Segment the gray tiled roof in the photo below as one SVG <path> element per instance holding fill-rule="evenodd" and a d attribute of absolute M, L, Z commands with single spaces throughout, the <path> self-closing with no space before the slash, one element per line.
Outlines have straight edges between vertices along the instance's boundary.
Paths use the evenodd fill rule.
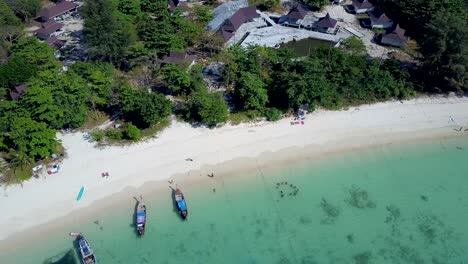
<path fill-rule="evenodd" d="M 214 31 L 218 30 L 221 25 L 241 8 L 249 6 L 248 5 L 248 0 L 239 0 L 237 1 L 230 1 L 223 4 L 214 9 L 212 12 L 214 16 L 214 19 L 207 25 L 206 29 L 212 31 Z"/>
<path fill-rule="evenodd" d="M 38 14 L 38 17 L 42 17 L 46 20 L 53 18 L 76 8 L 78 5 L 69 1 L 63 1 L 54 6 L 47 8 L 42 9 Z"/>
<path fill-rule="evenodd" d="M 387 17 L 383 11 L 377 8 L 370 12 L 369 11 L 369 16 L 371 21 L 375 24 L 383 24 L 391 21 L 391 19 Z"/>
<path fill-rule="evenodd" d="M 328 12 L 326 16 L 319 19 L 317 24 L 319 27 L 326 28 L 334 28 L 336 26 L 337 20 L 334 19 L 330 17 L 329 13 Z"/>

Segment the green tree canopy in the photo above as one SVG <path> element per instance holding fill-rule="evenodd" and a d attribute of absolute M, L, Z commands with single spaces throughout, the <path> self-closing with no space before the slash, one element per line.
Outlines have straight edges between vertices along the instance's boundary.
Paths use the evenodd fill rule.
<path fill-rule="evenodd" d="M 37 12 L 40 10 L 41 6 L 41 1 L 39 0 L 5 0 L 6 2 L 11 8 L 15 13 L 17 15 L 25 21 L 28 21 L 36 16 Z"/>
<path fill-rule="evenodd" d="M 204 26 L 206 26 L 214 17 L 214 16 L 210 8 L 206 6 L 196 6 L 195 9 L 195 14 L 196 20 Z"/>
<path fill-rule="evenodd" d="M 60 67 L 54 55 L 54 50 L 50 48 L 47 44 L 39 42 L 36 37 L 26 37 L 21 39 L 10 48 L 12 55 L 6 64 L 0 65 L 0 87 L 7 87 L 11 88 L 17 85 L 23 84 L 33 77 L 37 76 L 40 71 L 52 70 L 56 70 Z"/>
<path fill-rule="evenodd" d="M 187 71 L 174 64 L 166 64 L 161 68 L 162 80 L 171 91 L 176 94 L 187 94 L 190 92 L 191 82 L 191 77 Z"/>
<path fill-rule="evenodd" d="M 31 119 L 28 115 L 28 113 L 19 108 L 14 102 L 8 102 L 2 101 L 0 105 L 0 150 L 8 152 L 14 152 L 15 156 L 20 156 L 22 161 L 26 162 L 47 157 L 55 151 L 58 143 L 55 137 L 55 130 L 49 129 L 45 123 L 41 123 Z"/>
<path fill-rule="evenodd" d="M 117 8 L 121 13 L 135 17 L 136 16 L 140 14 L 141 10 L 141 4 L 140 0 L 119 0 Z"/>
<path fill-rule="evenodd" d="M 267 91 L 265 88 L 265 83 L 256 75 L 249 72 L 242 72 L 238 82 L 235 87 L 235 94 L 239 105 L 245 110 L 263 110 L 263 109 L 268 101 Z"/>
<path fill-rule="evenodd" d="M 84 80 L 72 72 L 60 75 L 53 71 L 46 71 L 40 73 L 38 77 L 32 80 L 25 95 L 21 98 L 20 103 L 23 108 L 29 110 L 33 119 L 47 124 L 52 128 L 58 129 L 65 128 L 76 128 L 82 125 L 85 121 L 87 110 L 87 101 L 89 89 Z"/>
<path fill-rule="evenodd" d="M 44 123 L 37 122 L 27 117 L 15 117 L 12 121 L 8 135 L 8 139 L 14 147 L 15 150 L 26 154 L 26 155 L 35 159 L 41 159 L 50 156 L 56 149 L 58 143 L 55 137 L 55 131 L 46 127 L 48 126 Z"/>
<path fill-rule="evenodd" d="M 118 63 L 127 55 L 129 47 L 132 46 L 136 39 L 136 32 L 134 27 L 122 14 L 117 11 L 117 7 L 112 0 L 86 0 L 84 5 L 81 9 L 81 12 L 84 18 L 84 27 L 83 31 L 89 54 L 92 59 L 108 61 L 112 63 Z"/>
<path fill-rule="evenodd" d="M 273 8 L 278 6 L 280 3 L 280 1 L 278 0 L 249 0 L 249 4 L 257 6 L 260 9 L 265 10 L 269 10 Z"/>
<path fill-rule="evenodd" d="M 406 29 L 408 34 L 416 39 L 420 47 L 420 50 L 423 56 L 419 79 L 424 85 L 428 89 L 439 91 L 455 91 L 468 90 L 466 69 L 468 68 L 468 54 L 467 50 L 468 42 L 467 32 L 468 24 L 468 1 L 462 0 L 415 0 L 411 1 L 399 0 L 379 0 L 375 2 L 395 21 L 398 21 L 402 27 Z"/>
<path fill-rule="evenodd" d="M 168 7 L 168 5 L 167 1 L 163 0 L 141 0 L 141 11 L 151 13 L 155 15 L 160 15 L 167 11 Z"/>
<path fill-rule="evenodd" d="M 362 55 L 366 54 L 366 48 L 362 40 L 354 36 L 353 37 L 343 40 L 341 44 L 342 49 L 352 54 L 357 55 Z"/>
<path fill-rule="evenodd" d="M 122 106 L 122 111 L 126 119 L 140 128 L 147 128 L 160 122 L 169 116 L 171 108 L 171 102 L 162 95 L 160 94 L 147 92 L 146 90 L 134 90 L 128 87 L 122 87 L 120 94 L 120 102 Z"/>
<path fill-rule="evenodd" d="M 177 34 L 175 26 L 173 25 L 172 16 L 167 11 L 163 11 L 156 17 L 146 13 L 139 17 L 137 22 L 138 36 L 144 43 L 147 49 L 155 52 L 159 57 L 167 54 L 171 51 L 184 50 L 186 44 L 182 37 Z"/>
<path fill-rule="evenodd" d="M 227 121 L 228 113 L 227 105 L 223 98 L 222 94 L 217 92 L 213 93 L 208 92 L 206 88 L 196 91 L 191 94 L 187 103 L 188 113 L 188 118 L 194 121 L 203 123 L 209 126 L 214 126 L 220 123 L 223 123 Z"/>
<path fill-rule="evenodd" d="M 330 0 L 302 0 L 301 2 L 312 7 L 318 8 L 320 9 L 326 5 L 330 3 Z"/>
<path fill-rule="evenodd" d="M 15 41 L 22 33 L 22 25 L 21 21 L 15 14 L 8 4 L 4 0 L 0 0 L 0 39 L 7 40 L 5 41 L 11 42 Z"/>
<path fill-rule="evenodd" d="M 111 98 L 114 81 L 114 70 L 112 65 L 104 63 L 90 63 L 76 62 L 70 67 L 70 71 L 74 72 L 82 78 L 83 78 L 89 88 L 89 92 L 86 100 L 89 106 L 95 109 L 99 109 L 104 110 L 109 103 Z"/>

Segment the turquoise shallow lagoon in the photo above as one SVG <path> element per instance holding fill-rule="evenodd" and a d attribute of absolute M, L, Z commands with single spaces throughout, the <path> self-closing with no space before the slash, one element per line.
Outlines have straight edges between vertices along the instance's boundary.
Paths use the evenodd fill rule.
<path fill-rule="evenodd" d="M 183 223 L 174 211 L 169 190 L 166 195 L 146 195 L 149 212 L 147 232 L 143 238 L 137 238 L 133 226 L 133 207 L 125 205 L 101 211 L 91 218 L 77 223 L 72 227 L 61 228 L 34 238 L 13 250 L 0 252 L 1 263 L 76 263 L 72 240 L 67 234 L 80 228 L 92 245 L 100 263 L 354 263 L 358 264 L 371 263 L 468 263 L 468 138 L 464 137 L 407 145 L 389 145 L 370 149 L 331 155 L 319 160 L 310 159 L 276 170 L 261 167 L 249 177 L 216 177 L 207 182 L 183 187 L 189 205 L 189 221 Z M 71 253 L 58 261 L 67 252 Z"/>

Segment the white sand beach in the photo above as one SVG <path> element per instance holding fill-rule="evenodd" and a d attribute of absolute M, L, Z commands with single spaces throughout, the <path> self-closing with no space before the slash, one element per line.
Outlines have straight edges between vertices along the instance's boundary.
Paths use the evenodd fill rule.
<path fill-rule="evenodd" d="M 94 202 L 117 193 L 128 187 L 140 187 L 145 183 L 151 181 L 160 181 L 164 182 L 173 175 L 180 174 L 199 169 L 206 165 L 213 165 L 244 157 L 251 158 L 267 152 L 278 152 L 285 149 L 309 147 L 314 146 L 316 153 L 323 153 L 383 144 L 397 143 L 426 138 L 468 135 L 468 98 L 451 97 L 447 98 L 440 97 L 432 98 L 422 98 L 401 102 L 396 101 L 356 107 L 340 111 L 317 111 L 306 116 L 304 125 L 290 125 L 291 119 L 284 119 L 278 122 L 265 122 L 233 126 L 227 125 L 217 129 L 193 128 L 188 124 L 175 121 L 154 139 L 128 146 L 99 149 L 84 139 L 84 133 L 62 134 L 58 135 L 66 149 L 68 157 L 61 163 L 61 172 L 38 179 L 32 179 L 20 185 L 0 187 L 0 240 L 6 239 L 13 234 L 64 216 L 81 208 L 89 206 Z M 84 196 L 79 202 L 75 200 L 82 185 L 85 189 Z M 101 178 L 101 172 L 109 172 L 109 178 Z M 186 161 L 187 157 L 194 161 Z"/>

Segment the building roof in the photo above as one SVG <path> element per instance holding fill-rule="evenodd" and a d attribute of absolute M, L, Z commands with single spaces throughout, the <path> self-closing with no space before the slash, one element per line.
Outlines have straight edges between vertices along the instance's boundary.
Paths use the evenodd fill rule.
<path fill-rule="evenodd" d="M 169 0 L 168 3 L 170 8 L 173 9 L 175 8 L 179 5 L 180 1 L 178 0 Z"/>
<path fill-rule="evenodd" d="M 50 26 L 56 24 L 54 23 L 58 23 L 54 20 L 53 19 L 49 20 L 45 21 L 47 22 L 41 23 L 41 27 L 44 28 L 46 28 Z"/>
<path fill-rule="evenodd" d="M 402 40 L 406 40 L 405 34 L 405 30 L 403 29 L 397 24 L 396 26 L 390 29 L 385 33 L 384 33 L 382 37 L 385 38 L 389 39 Z"/>
<path fill-rule="evenodd" d="M 195 60 L 195 56 L 186 54 L 185 52 L 177 52 L 171 51 L 169 54 L 163 57 L 163 63 L 172 64 L 179 64 L 186 63 L 190 64 Z"/>
<path fill-rule="evenodd" d="M 212 12 L 214 16 L 213 20 L 206 26 L 207 30 L 213 31 L 217 31 L 224 22 L 228 19 L 241 8 L 249 6 L 248 5 L 248 1 L 246 0 L 239 0 L 237 1 L 231 1 L 224 3 L 221 5 L 212 10 Z"/>
<path fill-rule="evenodd" d="M 10 90 L 10 96 L 13 100 L 17 100 L 26 92 L 27 88 L 28 88 L 26 84 L 22 84 L 22 85 L 17 86 L 13 89 L 15 90 Z"/>
<path fill-rule="evenodd" d="M 326 16 L 319 19 L 317 23 L 317 26 L 324 28 L 334 28 L 336 26 L 337 22 L 338 21 L 330 17 L 329 13 L 328 12 Z"/>
<path fill-rule="evenodd" d="M 69 1 L 63 1 L 52 7 L 42 9 L 38 14 L 38 17 L 42 17 L 46 20 L 50 19 L 65 13 L 77 7 L 78 5 Z"/>
<path fill-rule="evenodd" d="M 60 40 L 55 36 L 51 36 L 46 39 L 46 43 L 50 46 L 55 48 L 59 48 L 63 46 L 65 43 L 65 41 L 61 40 Z"/>
<path fill-rule="evenodd" d="M 58 23 L 54 21 L 54 23 L 52 23 L 47 27 L 45 28 L 43 27 L 37 30 L 36 33 L 38 35 L 47 36 L 55 32 L 63 27 L 63 24 L 59 23 Z"/>
<path fill-rule="evenodd" d="M 375 24 L 383 24 L 389 22 L 393 21 L 392 20 L 386 16 L 384 12 L 381 9 L 375 8 L 373 11 L 369 12 L 369 16 L 372 23 Z"/>
<path fill-rule="evenodd" d="M 227 31 L 224 27 L 221 27 L 218 31 L 217 33 L 223 37 L 223 38 L 226 42 L 230 39 L 231 39 L 234 34 L 234 32 Z"/>
<path fill-rule="evenodd" d="M 260 16 L 256 11 L 256 7 L 252 6 L 250 7 L 245 7 L 240 9 L 222 26 L 225 30 L 233 32 L 237 30 L 242 24 L 252 19 Z"/>
<path fill-rule="evenodd" d="M 367 0 L 352 0 L 352 2 L 353 6 L 357 9 L 366 9 L 374 7 L 372 6 L 374 5 Z"/>
<path fill-rule="evenodd" d="M 235 12 L 233 16 L 226 21 L 219 29 L 217 33 L 221 35 L 225 41 L 227 41 L 233 36 L 235 31 L 243 24 L 248 21 L 254 18 L 256 18 L 260 16 L 256 11 L 256 7 L 252 6 L 251 7 L 247 7 L 241 8 Z"/>
<path fill-rule="evenodd" d="M 288 18 L 297 19 L 303 19 L 306 15 L 308 11 L 301 5 L 299 4 L 292 8 L 287 15 Z"/>

